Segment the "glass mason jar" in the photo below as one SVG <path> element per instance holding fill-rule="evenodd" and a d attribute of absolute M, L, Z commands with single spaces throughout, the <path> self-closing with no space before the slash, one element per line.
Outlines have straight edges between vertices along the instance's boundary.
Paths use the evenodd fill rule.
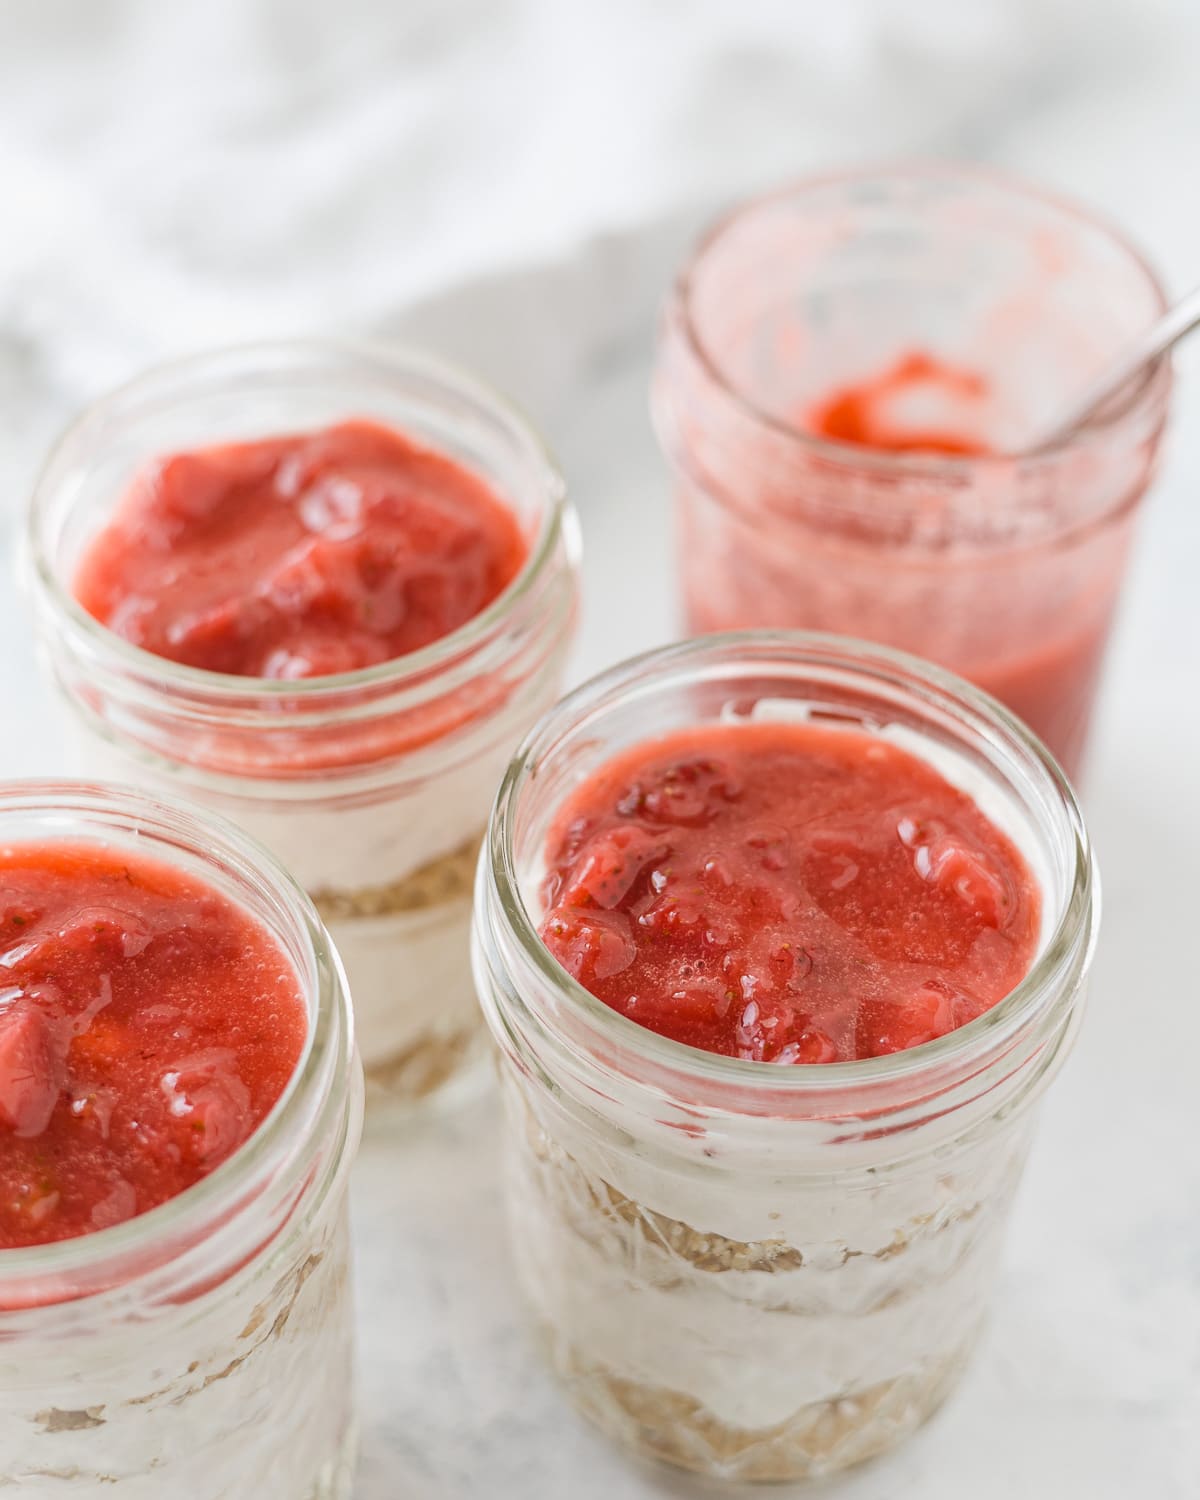
<path fill-rule="evenodd" d="M 80 771 L 191 799 L 228 817 L 269 847 L 307 890 L 336 941 L 350 981 L 369 1094 L 414 1106 L 453 1081 L 465 1081 L 482 1050 L 482 1031 L 469 970 L 470 893 L 474 866 L 497 781 L 516 743 L 557 694 L 576 609 L 577 532 L 561 478 L 534 431 L 495 394 L 466 375 L 414 353 L 380 347 L 298 341 L 205 354 L 151 372 L 85 411 L 53 451 L 34 491 L 29 536 L 36 621 L 44 658 L 70 709 Z M 362 670 L 298 681 L 267 681 L 188 668 L 129 645 L 82 609 L 70 586 L 83 549 L 139 469 L 162 454 L 323 426 L 350 417 L 372 417 L 453 458 L 486 480 L 515 512 L 529 541 L 529 558 L 513 583 L 480 615 L 423 650 Z"/>
<path fill-rule="evenodd" d="M 119 1500 L 159 1500 L 167 1494 L 205 1500 L 252 1494 L 259 1500 L 339 1500 L 350 1493 L 354 1440 L 352 1397 L 353 1324 L 346 1186 L 361 1124 L 362 1085 L 346 991 L 338 960 L 311 904 L 280 868 L 236 830 L 129 792 L 78 783 L 9 783 L 0 789 L 0 841 L 91 840 L 160 859 L 215 887 L 270 930 L 296 969 L 308 1007 L 309 1036 L 301 1062 L 284 1095 L 249 1141 L 208 1177 L 159 1207 L 111 1228 L 55 1243 L 0 1251 L 0 1483 L 21 1492 Z"/>
<path fill-rule="evenodd" d="M 1163 290 L 1138 254 L 1111 229 L 1064 203 L 979 168 L 947 165 L 888 169 L 807 181 L 742 205 L 712 229 L 683 269 L 664 310 L 652 402 L 658 435 L 674 474 L 679 559 L 687 622 L 692 633 L 750 627 L 819 629 L 872 639 L 936 660 L 1001 698 L 1042 736 L 1072 775 L 1078 770 L 1136 513 L 1155 466 L 1171 385 L 1169 362 L 1163 359 L 1100 421 L 1061 444 L 1021 459 L 1004 453 L 1064 409 L 1116 350 L 1166 308 Z M 915 351 L 982 378 L 990 456 L 875 449 L 809 435 L 802 415 L 832 393 L 878 376 Z"/>
<path fill-rule="evenodd" d="M 951 1390 L 981 1330 L 1010 1206 L 1034 1128 L 1034 1104 L 1066 1056 L 1080 1016 L 1098 917 L 1098 881 L 1078 807 L 1060 769 L 1019 721 L 961 680 L 888 649 L 828 636 L 759 632 L 697 639 L 623 664 L 565 698 L 523 744 L 502 782 L 477 883 L 474 948 L 477 985 L 497 1043 L 508 1115 L 508 1209 L 518 1275 L 551 1361 L 578 1406 L 614 1439 L 645 1454 L 725 1480 L 786 1480 L 830 1473 L 888 1449 L 925 1419 Z M 709 1054 L 657 1035 L 605 1006 L 559 968 L 536 934 L 546 834 L 566 793 L 624 746 L 695 724 L 750 716 L 842 724 L 896 741 L 965 789 L 1023 851 L 1042 887 L 1044 910 L 1038 955 L 1029 976 L 1000 1004 L 963 1028 L 909 1051 L 848 1063 L 776 1066 Z"/>

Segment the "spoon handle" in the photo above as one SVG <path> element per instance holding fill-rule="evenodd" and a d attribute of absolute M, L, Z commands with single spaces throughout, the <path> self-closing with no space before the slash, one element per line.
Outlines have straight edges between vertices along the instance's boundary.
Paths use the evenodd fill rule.
<path fill-rule="evenodd" d="M 1043 431 L 1028 450 L 1035 452 L 1058 444 L 1077 429 L 1086 425 L 1146 366 L 1165 353 L 1184 336 L 1200 324 L 1200 286 L 1169 308 L 1165 315 L 1134 340 L 1091 386 L 1086 389 L 1069 410 Z"/>

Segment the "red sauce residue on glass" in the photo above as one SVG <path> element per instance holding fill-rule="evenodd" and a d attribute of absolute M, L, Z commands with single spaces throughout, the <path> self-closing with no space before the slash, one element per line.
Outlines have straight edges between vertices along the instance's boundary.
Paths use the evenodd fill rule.
<path fill-rule="evenodd" d="M 927 354 L 917 352 L 906 355 L 878 376 L 835 391 L 805 415 L 803 426 L 814 434 L 839 442 L 893 452 L 926 452 L 975 457 L 989 453 L 989 446 L 967 430 L 956 431 L 946 424 L 946 410 L 966 419 L 965 428 L 978 418 L 977 405 L 987 392 L 986 382 L 979 374 L 950 366 Z"/>
<path fill-rule="evenodd" d="M 526 559 L 527 546 L 516 517 L 483 480 L 448 456 L 420 447 L 397 432 L 357 419 L 315 432 L 176 453 L 139 473 L 111 520 L 90 543 L 75 578 L 75 595 L 88 611 L 117 634 L 152 653 L 190 666 L 239 676 L 292 680 L 356 670 L 411 653 L 453 632 L 485 608 L 511 583 Z"/>
<path fill-rule="evenodd" d="M 549 836 L 541 937 L 560 964 L 605 1004 L 654 1031 L 710 1052 L 777 1064 L 863 1059 L 920 1045 L 969 1022 L 1007 995 L 1027 973 L 1037 951 L 1041 894 L 1019 850 L 971 801 L 927 764 L 884 740 L 815 725 L 760 724 L 705 726 L 631 748 L 598 770 L 569 796 Z"/>
<path fill-rule="evenodd" d="M 307 1032 L 307 1013 L 296 972 L 267 929 L 217 891 L 164 864 L 95 846 L 58 842 L 0 847 L 0 1250 L 66 1239 L 109 1227 L 165 1202 L 206 1176 L 244 1143 L 279 1099 L 301 1056 Z"/>

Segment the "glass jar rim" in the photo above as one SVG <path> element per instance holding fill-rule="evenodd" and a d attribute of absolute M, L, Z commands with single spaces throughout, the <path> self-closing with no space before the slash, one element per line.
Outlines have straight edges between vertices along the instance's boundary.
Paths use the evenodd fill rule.
<path fill-rule="evenodd" d="M 279 1099 L 242 1146 L 205 1177 L 156 1207 L 107 1228 L 50 1243 L 0 1250 L 0 1308 L 8 1285 L 22 1286 L 22 1306 L 41 1307 L 44 1299 L 23 1294 L 42 1283 L 56 1289 L 43 1302 L 56 1305 L 137 1282 L 202 1242 L 213 1226 L 224 1223 L 276 1182 L 280 1170 L 294 1155 L 296 1142 L 318 1138 L 345 1105 L 337 1084 L 352 1073 L 354 1055 L 353 1021 L 342 964 L 309 897 L 271 853 L 225 818 L 147 796 L 129 787 L 81 781 L 26 780 L 0 783 L 0 830 L 9 814 L 50 815 L 56 822 L 50 838 L 93 837 L 100 819 L 107 819 L 111 828 L 148 836 L 146 853 L 170 863 L 162 845 L 170 838 L 206 864 L 216 855 L 267 896 L 276 915 L 289 918 L 310 972 L 297 974 L 313 1004 L 303 1052 Z M 64 1293 L 55 1283 L 73 1277 L 88 1278 L 83 1291 Z M 134 1253 L 145 1262 L 130 1276 L 120 1274 L 121 1261 Z"/>
<path fill-rule="evenodd" d="M 981 164 L 917 158 L 801 177 L 738 202 L 703 229 L 675 280 L 671 295 L 686 345 L 721 393 L 747 418 L 828 465 L 883 475 L 960 484 L 973 475 L 1020 465 L 1048 466 L 1098 446 L 1143 406 L 1166 405 L 1174 382 L 1169 352 L 1152 362 L 1123 398 L 1111 404 L 1094 421 L 1027 453 L 988 452 L 968 455 L 917 450 L 903 451 L 877 450 L 808 432 L 776 415 L 750 397 L 726 372 L 722 361 L 712 352 L 695 318 L 693 296 L 695 275 L 705 258 L 732 228 L 752 213 L 812 190 L 871 181 L 937 180 L 974 182 L 1052 209 L 1104 235 L 1143 276 L 1154 301 L 1156 318 L 1168 310 L 1169 297 L 1155 269 L 1126 233 L 1105 216 L 1063 194 L 1036 186 L 1013 174 Z"/>
<path fill-rule="evenodd" d="M 535 426 L 510 398 L 464 367 L 407 344 L 365 339 L 304 338 L 247 342 L 201 351 L 151 366 L 86 406 L 56 438 L 33 484 L 25 531 L 27 560 L 38 585 L 55 610 L 88 646 L 154 682 L 186 691 L 195 701 L 213 701 L 228 706 L 286 698 L 291 706 L 303 703 L 318 711 L 325 702 L 362 689 L 397 689 L 422 683 L 473 654 L 531 593 L 555 556 L 567 520 L 567 487 L 561 468 Z M 413 375 L 437 381 L 494 413 L 537 467 L 546 502 L 536 538 L 519 572 L 491 603 L 452 632 L 411 653 L 351 671 L 294 680 L 279 680 L 222 673 L 175 662 L 125 640 L 84 609 L 60 578 L 48 551 L 44 529 L 58 462 L 91 425 L 107 420 L 154 391 L 165 380 L 219 374 L 224 364 L 234 372 L 242 362 L 283 361 L 298 357 L 330 357 L 365 361 L 394 376 Z"/>
<path fill-rule="evenodd" d="M 749 630 L 703 636 L 649 651 L 606 670 L 561 699 L 523 741 L 506 770 L 496 798 L 485 848 L 497 899 L 523 954 L 546 984 L 565 997 L 572 1011 L 607 1041 L 625 1044 L 639 1059 L 673 1073 L 721 1087 L 747 1087 L 783 1102 L 799 1096 L 831 1096 L 860 1088 L 886 1089 L 942 1067 L 966 1066 L 990 1048 L 999 1049 L 1038 1018 L 1075 965 L 1086 967 L 1095 945 L 1099 914 L 1099 878 L 1083 817 L 1071 785 L 1051 753 L 1025 724 L 994 698 L 947 671 L 912 655 L 869 642 L 820 632 Z M 923 690 L 934 706 L 1000 736 L 1034 771 L 1061 807 L 1073 853 L 1069 889 L 1053 929 L 1027 975 L 1005 998 L 968 1023 L 928 1043 L 887 1055 L 846 1062 L 773 1065 L 710 1053 L 652 1031 L 606 1005 L 563 969 L 542 941 L 522 895 L 514 858 L 514 824 L 520 794 L 535 773 L 544 750 L 572 725 L 603 713 L 650 668 L 679 673 L 724 655 L 761 666 L 773 652 L 792 663 L 841 670 L 863 679 Z"/>

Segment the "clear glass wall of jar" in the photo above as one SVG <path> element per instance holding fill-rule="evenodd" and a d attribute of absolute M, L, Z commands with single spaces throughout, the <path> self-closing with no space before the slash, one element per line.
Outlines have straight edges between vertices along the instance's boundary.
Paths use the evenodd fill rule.
<path fill-rule="evenodd" d="M 470 1076 L 483 1039 L 468 966 L 471 879 L 495 785 L 516 743 L 558 693 L 575 614 L 577 533 L 560 475 L 533 430 L 492 391 L 427 357 L 388 348 L 314 342 L 267 345 L 206 354 L 149 373 L 88 410 L 58 443 L 36 487 L 30 522 L 31 578 L 42 653 L 70 709 L 79 771 L 191 799 L 229 818 L 271 848 L 311 895 L 343 956 L 353 996 L 369 1094 L 413 1105 Z M 420 651 L 364 670 L 292 682 L 241 678 L 184 667 L 131 646 L 85 613 L 70 588 L 81 551 L 139 469 L 158 455 L 328 425 L 351 416 L 388 424 L 482 476 L 517 515 L 530 544 L 527 563 L 506 591 L 468 624 Z"/>
<path fill-rule="evenodd" d="M 1072 775 L 1078 771 L 1138 504 L 1152 476 L 1169 397 L 1170 369 L 1165 359 L 1103 420 L 1066 444 L 1023 459 L 1002 456 L 1079 391 L 1112 353 L 1165 308 L 1163 291 L 1140 257 L 1113 231 L 1071 207 L 996 175 L 961 165 L 876 170 L 805 182 L 743 205 L 714 227 L 684 268 L 664 311 L 653 395 L 656 428 L 674 473 L 680 565 L 687 621 L 693 633 L 754 627 L 830 630 L 879 641 L 937 661 L 1000 697 L 1044 738 Z M 803 415 L 832 393 L 891 369 L 914 351 L 983 378 L 988 456 L 875 449 L 811 434 Z"/>
<path fill-rule="evenodd" d="M 1036 1101 L 1067 1053 L 1079 1019 L 1098 916 L 1097 878 L 1076 802 L 1058 767 L 1015 718 L 963 682 L 898 653 L 833 637 L 763 632 L 698 639 L 619 666 L 566 698 L 522 745 L 501 786 L 478 879 L 474 947 L 479 992 L 498 1047 L 508 1119 L 508 1209 L 517 1271 L 550 1360 L 578 1406 L 612 1437 L 633 1449 L 724 1480 L 782 1480 L 827 1474 L 889 1449 L 929 1415 L 952 1388 L 976 1341 L 989 1299 L 1011 1201 L 1033 1133 Z M 1036 965 L 1016 991 L 972 1024 L 910 1051 L 848 1064 L 773 1066 L 704 1053 L 652 1033 L 599 1002 L 558 967 L 537 935 L 538 895 L 547 831 L 566 792 L 624 746 L 693 724 L 742 715 L 800 717 L 869 730 L 931 760 L 1019 844 L 1043 887 L 1044 923 Z"/>
<path fill-rule="evenodd" d="M 259 1500 L 341 1500 L 349 1495 L 354 1445 L 350 1263 L 346 1186 L 362 1120 L 362 1081 L 341 967 L 309 900 L 268 856 L 232 828 L 124 791 L 70 783 L 13 783 L 0 788 L 0 837 L 6 842 L 68 838 L 130 848 L 190 872 L 245 908 L 273 934 L 295 966 L 310 1011 L 309 1041 L 297 1072 L 280 1102 L 247 1144 L 203 1181 L 148 1213 L 93 1234 L 26 1249 L 0 1250 L 0 1488 L 91 1499 L 156 1500 L 167 1494 L 205 1500 L 252 1494 Z"/>

